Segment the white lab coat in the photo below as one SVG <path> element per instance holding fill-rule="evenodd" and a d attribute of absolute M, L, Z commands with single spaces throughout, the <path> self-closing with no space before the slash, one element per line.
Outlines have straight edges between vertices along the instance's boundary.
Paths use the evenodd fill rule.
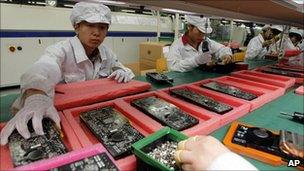
<path fill-rule="evenodd" d="M 295 50 L 299 49 L 295 46 L 294 45 L 291 40 L 288 36 L 284 35 L 283 37 L 283 41 L 282 44 L 283 42 L 282 48 L 285 50 Z M 281 39 L 279 40 L 274 44 L 270 45 L 270 52 L 268 53 L 277 52 L 278 52 L 280 48 L 280 45 Z"/>
<path fill-rule="evenodd" d="M 297 44 L 297 47 L 300 49 L 298 50 L 304 51 L 304 39 L 302 39 L 302 41 Z"/>
<path fill-rule="evenodd" d="M 216 58 L 221 58 L 225 55 L 232 55 L 231 48 L 227 47 L 208 38 L 206 39 L 208 43 L 209 48 L 209 52 L 205 52 L 203 55 L 202 49 L 202 45 L 203 41 L 199 46 L 197 50 L 187 43 L 185 45 L 182 41 L 182 37 L 174 41 L 170 48 L 168 55 L 166 56 L 169 70 L 183 72 L 189 71 L 198 66 L 207 63 L 211 61 L 211 54 L 214 54 Z"/>
<path fill-rule="evenodd" d="M 218 170 L 246 170 L 255 171 L 259 170 L 246 160 L 240 156 L 232 152 L 227 152 L 220 155 L 214 160 L 212 162 L 208 168 L 206 169 L 207 171 Z"/>
<path fill-rule="evenodd" d="M 115 69 L 121 68 L 127 72 L 132 79 L 134 76 L 133 72 L 129 69 L 123 66 L 118 60 L 115 54 L 109 49 L 106 46 L 102 45 L 98 47 L 100 54 L 99 58 L 93 63 L 89 60 L 81 43 L 77 36 L 65 40 L 57 43 L 46 48 L 45 54 L 26 71 L 21 77 L 21 95 L 28 89 L 38 89 L 44 91 L 49 96 L 53 98 L 54 94 L 54 89 L 55 85 L 61 82 L 64 83 L 68 83 L 89 80 L 103 78 L 109 76 Z M 12 106 L 15 108 L 20 109 L 23 103 L 19 97 Z"/>
<path fill-rule="evenodd" d="M 247 46 L 247 48 L 245 56 L 245 61 L 255 60 L 259 60 L 264 59 L 265 55 L 267 54 L 268 50 L 267 48 L 262 46 L 263 42 L 265 41 L 262 35 L 260 33 L 259 35 L 255 37 L 250 40 Z"/>

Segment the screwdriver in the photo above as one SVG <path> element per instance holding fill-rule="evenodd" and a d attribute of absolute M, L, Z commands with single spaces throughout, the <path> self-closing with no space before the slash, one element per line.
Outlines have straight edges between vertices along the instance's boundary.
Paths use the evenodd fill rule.
<path fill-rule="evenodd" d="M 295 112 L 292 114 L 291 114 L 284 112 L 280 112 L 280 114 L 288 116 L 290 116 L 295 120 L 301 123 L 304 123 L 304 113 L 296 112 Z"/>

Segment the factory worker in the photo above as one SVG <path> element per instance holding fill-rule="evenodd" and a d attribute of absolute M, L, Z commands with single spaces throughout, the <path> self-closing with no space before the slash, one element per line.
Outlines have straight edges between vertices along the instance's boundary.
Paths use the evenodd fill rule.
<path fill-rule="evenodd" d="M 284 48 L 287 49 L 300 49 L 298 45 L 300 45 L 301 40 L 302 41 L 303 32 L 304 31 L 293 27 L 289 30 L 289 36 L 287 40 L 286 41 Z"/>
<path fill-rule="evenodd" d="M 279 38 L 280 37 L 276 35 L 280 34 L 283 30 L 284 29 L 280 26 L 276 25 L 272 26 L 266 25 L 262 28 L 262 33 L 261 33 L 257 36 L 251 39 L 249 43 L 248 44 L 245 56 L 245 61 L 256 60 L 260 60 L 264 59 L 266 54 L 269 53 L 269 47 L 271 44 L 275 44 L 275 43 Z"/>
<path fill-rule="evenodd" d="M 300 49 L 297 46 L 300 41 L 302 40 L 302 36 L 301 31 L 297 29 L 292 27 L 289 31 L 289 33 L 288 35 L 286 34 L 283 35 L 282 38 L 283 41 L 281 42 L 281 39 L 279 39 L 276 43 L 271 45 L 270 48 L 270 54 L 277 55 L 279 52 L 280 43 L 281 43 L 283 43 L 282 48 L 285 50 L 295 50 Z"/>
<path fill-rule="evenodd" d="M 198 16 L 194 16 L 186 15 L 185 18 L 187 22 L 187 30 L 183 36 L 177 40 L 174 41 L 170 48 L 167 58 L 168 66 L 170 70 L 175 71 L 184 72 L 189 71 L 202 64 L 210 63 L 211 61 L 212 55 L 214 55 L 215 59 L 221 62 L 221 64 L 226 64 L 232 62 L 232 53 L 230 48 L 216 42 L 206 37 L 206 35 L 212 32 L 211 24 L 209 18 L 202 18 Z"/>
<path fill-rule="evenodd" d="M 129 82 L 134 76 L 131 70 L 123 66 L 118 60 L 115 54 L 109 49 L 102 44 L 107 34 L 111 21 L 111 12 L 109 8 L 99 3 L 94 3 L 78 2 L 74 7 L 71 13 L 70 19 L 76 33 L 76 36 L 60 42 L 48 47 L 45 52 L 41 57 L 21 78 L 21 97 L 14 102 L 13 107 L 20 109 L 1 131 L 1 145 L 6 144 L 10 135 L 15 129 L 25 138 L 30 138 L 30 133 L 27 127 L 27 122 L 32 119 L 33 128 L 38 135 L 44 134 L 42 126 L 42 120 L 45 116 L 51 119 L 60 127 L 60 118 L 53 104 L 54 88 L 58 83 L 68 83 L 103 78 L 111 78 L 118 82 Z"/>
<path fill-rule="evenodd" d="M 287 49 L 292 50 L 299 50 L 303 52 L 298 55 L 291 57 L 288 58 L 287 64 L 293 66 L 299 66 L 303 67 L 304 65 L 304 56 L 303 49 L 304 51 L 303 42 L 303 30 L 298 29 L 294 28 L 291 28 L 289 31 L 289 35 L 288 40 L 287 38 L 285 43 L 284 41 L 284 49 L 287 50 Z"/>
<path fill-rule="evenodd" d="M 220 142 L 212 136 L 195 136 L 187 139 L 178 143 L 177 151 L 175 152 L 174 157 L 176 161 L 183 168 L 181 169 L 187 171 L 210 170 L 250 170 L 252 171 L 259 170 L 242 157 L 232 152 L 227 148 Z"/>

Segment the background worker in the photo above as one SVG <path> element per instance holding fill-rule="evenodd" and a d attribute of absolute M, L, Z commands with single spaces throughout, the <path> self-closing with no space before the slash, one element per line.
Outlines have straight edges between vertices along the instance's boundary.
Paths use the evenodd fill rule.
<path fill-rule="evenodd" d="M 284 29 L 280 26 L 276 25 L 272 26 L 266 25 L 262 28 L 262 33 L 261 33 L 257 36 L 251 39 L 249 43 L 248 44 L 245 56 L 245 62 L 253 60 L 261 60 L 265 59 L 265 55 L 270 52 L 269 51 L 270 45 L 273 44 L 279 40 L 279 36 L 276 35 L 279 35 L 283 30 Z"/>
<path fill-rule="evenodd" d="M 232 62 L 232 54 L 231 49 L 206 37 L 206 34 L 212 33 L 212 30 L 209 19 L 203 17 L 186 15 L 185 18 L 187 22 L 187 30 L 184 35 L 180 38 L 174 41 L 170 48 L 167 58 L 168 66 L 169 70 L 174 71 L 184 72 L 189 71 L 197 67 L 202 64 L 212 63 L 212 55 L 214 55 L 215 59 L 222 64 L 227 64 Z"/>

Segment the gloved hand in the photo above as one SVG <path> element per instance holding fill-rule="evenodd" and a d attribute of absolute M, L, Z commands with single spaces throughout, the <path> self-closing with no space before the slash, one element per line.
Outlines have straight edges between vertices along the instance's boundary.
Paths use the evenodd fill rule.
<path fill-rule="evenodd" d="M 127 72 L 122 69 L 117 69 L 119 70 L 115 70 L 110 76 L 107 77 L 110 78 L 117 80 L 119 83 L 124 82 L 124 83 L 128 82 L 132 79 Z"/>
<path fill-rule="evenodd" d="M 45 95 L 37 94 L 29 96 L 25 99 L 24 106 L 5 126 L 2 130 L 0 135 L 1 137 L 1 145 L 5 145 L 8 141 L 8 138 L 14 130 L 15 129 L 26 139 L 30 138 L 30 133 L 27 127 L 27 124 L 30 119 L 32 119 L 32 123 L 35 133 L 39 135 L 43 135 L 44 134 L 42 124 L 42 120 L 45 116 L 53 120 L 60 129 L 60 118 L 57 111 L 54 106 L 53 104 L 53 100 L 49 97 Z"/>
<path fill-rule="evenodd" d="M 183 170 L 206 170 L 211 163 L 219 156 L 224 153 L 229 152 L 229 150 L 221 143 L 216 139 L 214 137 L 208 136 L 193 136 L 195 137 L 191 137 L 186 140 L 179 142 L 178 145 L 177 150 L 174 155 L 175 160 L 180 164 Z"/>
<path fill-rule="evenodd" d="M 226 55 L 222 57 L 222 64 L 225 65 L 229 63 L 233 62 L 232 56 L 228 55 Z"/>

